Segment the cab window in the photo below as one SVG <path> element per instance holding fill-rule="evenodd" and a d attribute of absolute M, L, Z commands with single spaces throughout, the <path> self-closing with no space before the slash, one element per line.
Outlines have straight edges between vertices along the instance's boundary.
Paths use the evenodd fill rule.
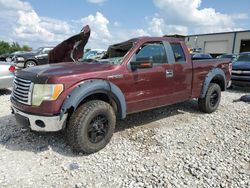
<path fill-rule="evenodd" d="M 136 61 L 145 60 L 152 60 L 152 63 L 157 65 L 158 64 L 162 64 L 167 63 L 166 52 L 163 44 L 159 42 L 154 42 L 156 43 L 147 43 L 143 44 L 137 53 L 136 52 L 135 59 Z"/>
<path fill-rule="evenodd" d="M 173 52 L 176 64 L 177 63 L 185 63 L 186 61 L 185 55 L 184 53 L 181 45 L 176 43 L 176 44 L 175 43 L 171 44 L 171 45 Z"/>

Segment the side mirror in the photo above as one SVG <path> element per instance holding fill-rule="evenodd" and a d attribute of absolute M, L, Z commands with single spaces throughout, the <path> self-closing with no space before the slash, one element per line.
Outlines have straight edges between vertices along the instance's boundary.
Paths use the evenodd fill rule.
<path fill-rule="evenodd" d="M 145 60 L 141 59 L 139 59 L 135 61 L 131 61 L 130 63 L 132 71 L 133 70 L 140 69 L 144 69 L 151 68 L 153 67 L 153 63 L 151 59 L 143 59 Z"/>

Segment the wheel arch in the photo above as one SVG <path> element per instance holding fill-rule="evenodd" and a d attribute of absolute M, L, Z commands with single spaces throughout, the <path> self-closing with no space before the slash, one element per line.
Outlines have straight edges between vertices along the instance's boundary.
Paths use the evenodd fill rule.
<path fill-rule="evenodd" d="M 210 83 L 215 83 L 219 85 L 221 89 L 221 91 L 225 91 L 226 89 L 226 78 L 225 74 L 223 70 L 219 68 L 214 68 L 216 69 L 211 70 L 207 75 L 205 78 L 205 79 L 202 90 L 200 96 L 200 98 L 204 98 L 206 94 Z"/>
<path fill-rule="evenodd" d="M 122 119 L 126 117 L 126 105 L 125 98 L 121 90 L 114 84 L 108 81 L 109 80 L 93 79 L 95 80 L 91 80 L 85 81 L 77 86 L 67 97 L 63 104 L 61 109 L 60 116 L 61 118 L 65 113 L 69 113 L 69 117 L 80 105 L 88 101 L 93 100 L 100 100 L 104 101 L 108 103 L 112 106 L 118 117 Z"/>

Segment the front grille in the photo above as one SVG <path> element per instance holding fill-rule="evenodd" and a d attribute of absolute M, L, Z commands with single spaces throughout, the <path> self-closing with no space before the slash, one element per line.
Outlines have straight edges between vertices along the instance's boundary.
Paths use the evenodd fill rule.
<path fill-rule="evenodd" d="M 31 105 L 31 93 L 33 85 L 31 81 L 23 79 L 16 77 L 15 76 L 14 82 L 12 94 L 12 97 L 17 101 L 24 104 Z"/>
<path fill-rule="evenodd" d="M 250 70 L 233 70 L 232 73 L 232 75 L 239 76 L 250 76 Z"/>

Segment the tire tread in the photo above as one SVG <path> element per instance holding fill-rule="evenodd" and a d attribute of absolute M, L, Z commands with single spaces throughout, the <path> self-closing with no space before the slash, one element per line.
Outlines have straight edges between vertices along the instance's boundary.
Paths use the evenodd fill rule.
<path fill-rule="evenodd" d="M 109 108 L 110 111 L 111 109 L 112 118 L 116 118 L 112 107 L 107 103 L 103 101 L 99 100 L 92 100 L 81 105 L 72 115 L 69 120 L 68 126 L 66 130 L 66 138 L 68 143 L 72 148 L 75 151 L 82 151 L 85 153 L 93 153 L 95 149 L 90 149 L 87 147 L 83 146 L 83 144 L 81 141 L 81 137 L 82 137 L 81 133 L 82 125 L 89 113 L 95 109 L 96 107 L 105 106 L 105 108 Z"/>
<path fill-rule="evenodd" d="M 221 93 L 221 89 L 219 85 L 215 83 L 210 83 L 205 97 L 203 98 L 199 98 L 198 101 L 198 106 L 200 110 L 201 111 L 207 113 L 211 113 L 215 111 L 217 109 L 218 105 L 217 106 L 216 108 L 210 108 L 210 106 L 208 104 L 208 95 L 214 90 L 218 90 L 219 93 Z M 218 104 L 220 101 L 221 95 L 219 94 L 220 95 L 218 100 Z"/>

